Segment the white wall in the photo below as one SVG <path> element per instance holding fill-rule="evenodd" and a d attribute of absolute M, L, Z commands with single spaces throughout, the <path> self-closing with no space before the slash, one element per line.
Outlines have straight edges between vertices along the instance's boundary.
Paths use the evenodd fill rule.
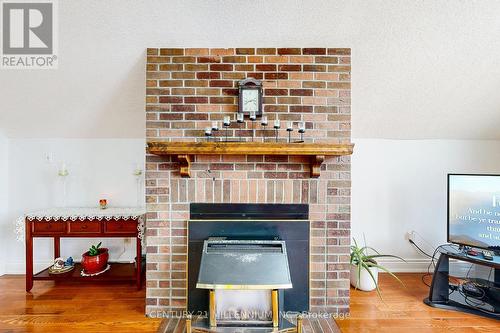
<path fill-rule="evenodd" d="M 144 134 L 144 114 L 145 48 L 150 47 L 303 47 L 313 46 L 352 47 L 353 133 L 355 137 L 374 138 L 403 138 L 500 139 L 498 128 L 500 121 L 500 95 L 497 91 L 500 81 L 500 1 L 412 0 L 322 0 L 318 1 L 290 0 L 224 0 L 212 1 L 190 0 L 86 0 L 82 1 L 59 1 L 59 69 L 46 71 L 6 70 L 0 74 L 0 92 L 9 92 L 2 99 L 0 123 L 9 137 L 75 137 L 142 138 Z"/>
<path fill-rule="evenodd" d="M 12 236 L 8 234 L 9 230 L 8 217 L 7 219 L 8 211 L 8 143 L 8 139 L 3 136 L 0 131 L 0 276 L 4 274 L 5 270 L 5 254 L 8 248 L 5 246 L 7 241 Z"/>
<path fill-rule="evenodd" d="M 9 203 L 8 225 L 1 230 L 6 239 L 5 245 L 10 249 L 8 258 L 5 259 L 7 273 L 24 273 L 24 244 L 15 240 L 14 222 L 17 217 L 25 212 L 53 206 L 60 206 L 63 201 L 61 178 L 57 176 L 57 171 L 62 162 L 66 163 L 69 173 L 67 184 L 67 206 L 96 206 L 100 198 L 108 198 L 110 206 L 137 206 L 137 184 L 133 171 L 137 164 L 143 167 L 145 142 L 141 139 L 11 139 L 9 147 Z M 125 242 L 119 239 L 108 239 L 103 242 L 109 248 L 112 260 L 132 260 L 135 256 L 135 242 Z M 90 243 L 98 241 L 93 239 L 62 239 L 61 244 L 61 256 L 71 256 L 78 261 Z M 36 270 L 46 266 L 53 258 L 53 243 L 46 239 L 36 239 L 34 249 Z M 139 196 L 142 205 L 144 196 L 143 191 Z M 143 188 L 143 179 L 140 186 Z"/>
<path fill-rule="evenodd" d="M 500 174 L 500 141 L 440 140 L 403 140 L 355 139 L 355 152 L 352 158 L 352 234 L 358 241 L 362 241 L 364 232 L 368 244 L 383 252 L 400 256 L 408 260 L 410 264 L 397 264 L 392 260 L 388 260 L 388 266 L 397 270 L 408 271 L 426 271 L 429 260 L 419 254 L 405 238 L 406 232 L 413 230 L 418 233 L 417 244 L 422 245 L 427 252 L 432 252 L 434 247 L 446 242 L 447 214 L 447 173 L 487 173 Z"/>

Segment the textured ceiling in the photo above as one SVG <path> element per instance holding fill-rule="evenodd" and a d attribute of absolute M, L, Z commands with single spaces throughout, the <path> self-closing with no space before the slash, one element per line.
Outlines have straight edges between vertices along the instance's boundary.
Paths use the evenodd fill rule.
<path fill-rule="evenodd" d="M 284 47 L 291 46 L 352 47 L 353 137 L 414 139 L 419 138 L 500 139 L 500 20 L 500 1 L 494 1 L 184 1 L 117 1 L 88 0 L 84 1 L 59 1 L 59 69 L 43 71 L 0 70 L 0 131 L 9 137 L 120 137 L 139 138 L 144 136 L 144 60 L 146 47 Z"/>

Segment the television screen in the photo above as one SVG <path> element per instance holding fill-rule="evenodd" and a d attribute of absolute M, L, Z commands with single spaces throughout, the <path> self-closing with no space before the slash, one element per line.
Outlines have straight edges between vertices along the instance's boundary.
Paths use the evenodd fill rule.
<path fill-rule="evenodd" d="M 480 248 L 498 251 L 500 248 L 500 175 L 478 175 L 448 174 L 448 242 Z"/>

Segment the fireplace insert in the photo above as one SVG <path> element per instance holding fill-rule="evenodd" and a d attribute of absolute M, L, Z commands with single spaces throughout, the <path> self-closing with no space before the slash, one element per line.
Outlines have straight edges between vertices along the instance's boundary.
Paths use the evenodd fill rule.
<path fill-rule="evenodd" d="M 263 204 L 191 204 L 191 216 L 188 227 L 189 246 L 188 253 L 188 311 L 196 313 L 207 313 L 207 319 L 201 326 L 222 332 L 232 327 L 245 327 L 265 332 L 275 330 L 297 330 L 282 314 L 289 311 L 309 311 L 309 226 L 307 205 Z"/>

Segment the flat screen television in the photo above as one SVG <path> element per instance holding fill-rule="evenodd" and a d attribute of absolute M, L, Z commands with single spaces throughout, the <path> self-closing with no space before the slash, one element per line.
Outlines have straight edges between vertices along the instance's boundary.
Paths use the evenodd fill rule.
<path fill-rule="evenodd" d="M 491 250 L 497 252 L 500 250 L 500 175 L 458 174 L 448 174 L 448 230 L 447 234 L 448 242 L 466 246 Z"/>

